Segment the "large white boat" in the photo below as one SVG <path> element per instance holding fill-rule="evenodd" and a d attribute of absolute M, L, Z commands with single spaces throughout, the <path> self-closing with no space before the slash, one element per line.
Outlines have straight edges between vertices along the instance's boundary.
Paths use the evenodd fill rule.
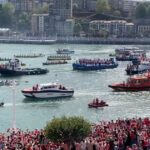
<path fill-rule="evenodd" d="M 56 83 L 49 83 L 47 84 L 39 84 L 38 86 L 38 84 L 34 86 L 31 88 L 27 88 L 23 90 L 22 91 L 22 92 L 25 97 L 38 98 L 51 98 L 66 97 L 72 97 L 74 93 L 74 90 L 72 88 L 68 88 L 60 84 Z"/>

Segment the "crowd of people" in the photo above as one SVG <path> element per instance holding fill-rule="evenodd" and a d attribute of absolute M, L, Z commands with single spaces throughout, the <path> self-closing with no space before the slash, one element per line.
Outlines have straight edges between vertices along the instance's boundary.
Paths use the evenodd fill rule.
<path fill-rule="evenodd" d="M 88 65 L 86 64 L 91 65 L 95 65 L 108 64 L 114 64 L 115 63 L 114 59 L 110 58 L 111 59 L 90 59 L 82 58 L 84 59 L 80 59 L 75 63 L 78 63 L 82 65 Z"/>
<path fill-rule="evenodd" d="M 150 119 L 148 118 L 140 119 L 142 118 L 134 118 L 132 119 L 124 119 L 126 120 L 120 119 L 113 121 L 113 120 L 108 122 L 104 121 L 100 121 L 100 122 L 96 124 L 92 124 L 91 129 L 92 132 L 89 136 L 79 143 L 76 143 L 76 142 L 71 145 L 69 149 L 68 148 L 66 144 L 62 143 L 54 143 L 47 139 L 45 135 L 44 130 L 40 130 L 36 129 L 33 131 L 28 131 L 30 130 L 23 131 L 19 129 L 8 129 L 6 133 L 0 133 L 0 150 L 150 150 Z"/>

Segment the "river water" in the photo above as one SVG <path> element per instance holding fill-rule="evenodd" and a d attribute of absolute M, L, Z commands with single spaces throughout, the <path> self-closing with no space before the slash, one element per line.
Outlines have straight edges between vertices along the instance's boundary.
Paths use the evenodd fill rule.
<path fill-rule="evenodd" d="M 68 116 L 82 116 L 92 122 L 97 122 L 101 120 L 110 120 L 120 118 L 143 117 L 150 116 L 150 92 L 113 92 L 107 85 L 116 82 L 124 81 L 127 79 L 127 75 L 125 73 L 125 69 L 128 62 L 119 62 L 118 68 L 109 70 L 84 72 L 80 71 L 73 71 L 72 67 L 72 63 L 79 58 L 109 58 L 109 53 L 114 53 L 114 49 L 122 46 L 118 45 L 81 45 L 65 44 L 43 45 L 4 44 L 0 44 L 0 57 L 5 58 L 11 58 L 15 55 L 20 54 L 42 53 L 45 54 L 45 57 L 37 58 L 22 58 L 21 61 L 25 63 L 27 67 L 43 67 L 42 62 L 46 61 L 46 57 L 51 54 L 55 54 L 55 51 L 59 48 L 67 48 L 71 49 L 75 51 L 75 55 L 72 55 L 72 60 L 68 64 L 45 66 L 49 69 L 49 73 L 45 75 L 26 76 L 18 77 L 0 77 L 0 80 L 11 79 L 18 80 L 20 84 L 15 87 L 16 115 L 16 127 L 23 129 L 29 129 L 42 128 L 47 124 L 45 123 L 55 117 Z M 22 95 L 21 90 L 27 87 L 32 87 L 33 85 L 41 83 L 56 82 L 56 81 L 66 86 L 73 87 L 75 91 L 73 98 L 65 98 L 54 100 L 56 99 L 37 101 L 32 101 L 26 98 Z M 13 91 L 12 87 L 4 86 L 0 88 L 0 101 L 4 101 L 5 104 L 4 107 L 0 108 L 0 131 L 5 131 L 12 126 L 13 110 Z M 92 99 L 98 97 L 106 101 L 109 105 L 109 107 L 98 109 L 94 109 L 88 108 L 88 103 L 92 101 Z M 137 45 L 141 48 L 147 50 L 147 54 L 150 55 L 150 45 L 142 46 L 144 45 Z"/>

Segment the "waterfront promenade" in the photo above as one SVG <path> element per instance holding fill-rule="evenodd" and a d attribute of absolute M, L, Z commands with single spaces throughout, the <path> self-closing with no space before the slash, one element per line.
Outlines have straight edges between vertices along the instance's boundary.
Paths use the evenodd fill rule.
<path fill-rule="evenodd" d="M 85 37 L 55 37 L 57 36 L 51 37 L 34 37 L 16 36 L 0 36 L 0 43 L 7 43 L 24 44 L 47 44 L 62 43 L 79 44 L 125 44 L 129 45 L 130 44 L 134 44 L 145 45 L 145 44 L 149 45 L 150 43 L 150 38 L 103 38 Z"/>

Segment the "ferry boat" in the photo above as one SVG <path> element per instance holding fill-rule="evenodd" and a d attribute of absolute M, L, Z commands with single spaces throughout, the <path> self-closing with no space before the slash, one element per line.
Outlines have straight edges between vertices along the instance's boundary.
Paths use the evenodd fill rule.
<path fill-rule="evenodd" d="M 128 76 L 129 75 L 140 74 L 145 72 L 150 71 L 150 61 L 141 61 L 140 64 L 128 64 L 126 70 L 125 70 Z"/>
<path fill-rule="evenodd" d="M 71 56 L 67 55 L 51 55 L 47 57 L 47 60 L 71 60 Z"/>
<path fill-rule="evenodd" d="M 119 61 L 135 61 L 139 59 L 140 58 L 145 58 L 146 56 L 146 51 L 144 50 L 142 50 L 136 47 L 122 47 L 124 48 L 119 48 L 115 49 L 116 60 Z"/>
<path fill-rule="evenodd" d="M 116 91 L 149 91 L 150 89 L 150 73 L 148 72 L 140 75 L 134 75 L 128 78 L 126 82 L 120 83 L 116 83 L 109 85 L 108 86 Z"/>
<path fill-rule="evenodd" d="M 46 84 L 39 84 L 38 86 L 38 84 L 34 86 L 31 88 L 29 88 L 22 90 L 22 92 L 25 97 L 36 98 L 52 98 L 67 97 L 72 97 L 74 93 L 74 90 L 72 88 L 68 88 L 60 84 L 56 83 L 50 83 Z"/>
<path fill-rule="evenodd" d="M 116 62 L 114 58 L 111 58 L 106 60 L 96 59 L 91 60 L 93 59 L 80 59 L 76 62 L 72 64 L 74 70 L 90 71 L 95 70 L 110 69 L 116 68 L 118 67 L 118 63 Z"/>
<path fill-rule="evenodd" d="M 65 64 L 69 63 L 65 60 L 53 60 L 49 61 L 43 62 L 43 65 L 53 65 L 61 64 Z"/>
<path fill-rule="evenodd" d="M 74 51 L 73 50 L 65 49 L 59 49 L 55 52 L 58 54 L 74 54 Z"/>
<path fill-rule="evenodd" d="M 100 100 L 97 98 L 95 99 L 90 103 L 88 105 L 89 108 L 96 108 L 108 106 L 108 105 L 105 101 L 101 100 Z"/>
<path fill-rule="evenodd" d="M 9 62 L 3 65 L 0 65 L 0 74 L 4 76 L 13 76 L 28 75 L 36 75 L 45 74 L 49 72 L 47 69 L 37 68 L 22 68 L 21 63 L 19 60 L 20 59 L 12 59 L 8 61 Z"/>
<path fill-rule="evenodd" d="M 46 55 L 39 53 L 41 54 L 33 54 L 19 55 L 14 55 L 15 58 L 31 58 L 44 57 Z"/>

